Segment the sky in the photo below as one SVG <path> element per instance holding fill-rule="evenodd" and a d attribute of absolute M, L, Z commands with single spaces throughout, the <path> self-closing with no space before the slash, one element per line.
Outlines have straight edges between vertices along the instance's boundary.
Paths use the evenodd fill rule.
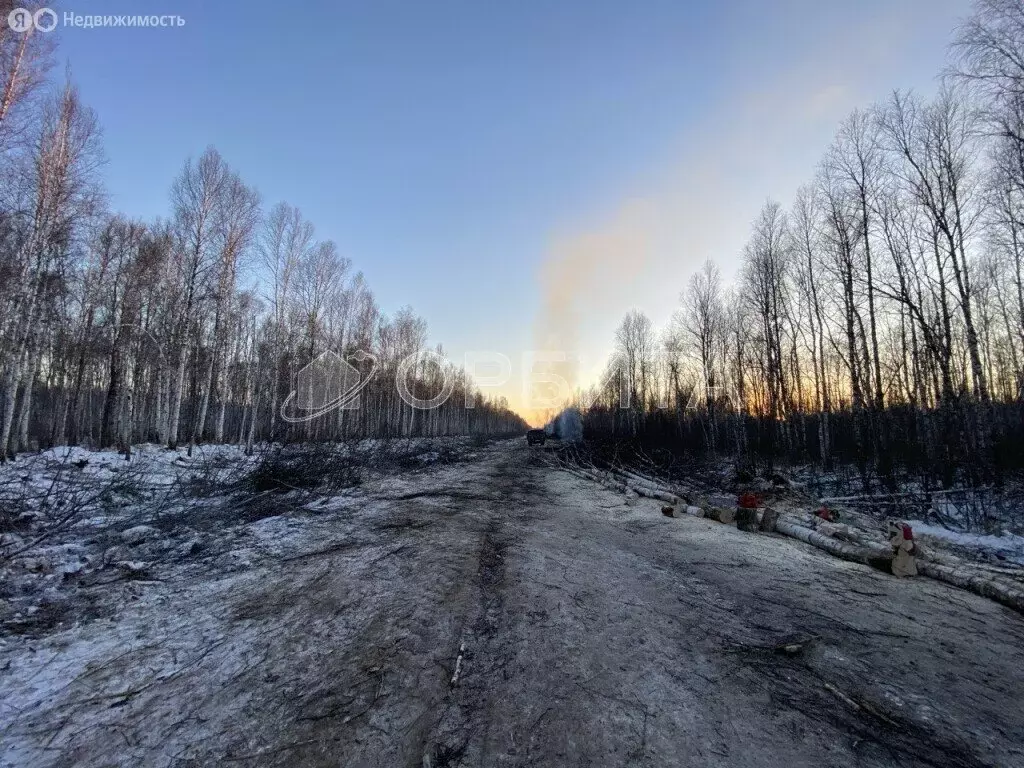
<path fill-rule="evenodd" d="M 497 390 L 522 409 L 522 353 L 555 344 L 581 358 L 579 385 L 591 381 L 608 356 L 615 328 L 629 308 L 641 309 L 661 328 L 667 323 L 691 274 L 709 257 L 731 281 L 754 217 L 769 196 L 785 204 L 813 172 L 843 116 L 900 88 L 934 91 L 953 27 L 970 9 L 968 0 L 800 0 L 693 2 L 684 0 L 314 1 L 296 4 L 227 0 L 91 0 L 54 6 L 60 14 L 176 14 L 186 20 L 182 28 L 58 28 L 59 53 L 104 127 L 107 181 L 113 207 L 138 218 L 167 216 L 169 186 L 185 160 L 212 144 L 270 204 L 283 199 L 295 205 L 363 271 L 384 312 L 409 304 L 429 322 L 430 337 L 457 360 L 468 350 L 498 351 L 512 360 L 514 379 Z"/>

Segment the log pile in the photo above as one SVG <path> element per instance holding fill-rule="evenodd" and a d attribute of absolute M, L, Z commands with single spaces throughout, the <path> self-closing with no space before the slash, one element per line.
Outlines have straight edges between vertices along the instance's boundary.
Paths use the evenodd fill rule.
<path fill-rule="evenodd" d="M 658 485 L 655 481 L 625 470 L 602 471 L 595 468 L 582 468 L 577 466 L 569 470 L 618 492 L 659 500 L 672 507 L 671 513 L 663 511 L 668 516 L 681 518 L 683 510 L 687 515 L 700 516 L 725 524 L 736 522 L 742 530 L 759 530 L 766 533 L 774 532 L 803 542 L 843 559 L 892 573 L 893 551 L 889 544 L 869 540 L 859 532 L 846 525 L 832 531 L 824 524 L 825 531 L 816 531 L 781 515 L 779 511 L 769 506 L 757 510 L 735 509 L 715 504 L 697 494 L 672 492 Z M 918 573 L 993 600 L 1024 614 L 1024 587 L 1014 581 L 983 572 L 964 563 L 950 563 L 944 556 L 942 562 L 917 557 L 916 564 Z M 754 523 L 749 519 L 754 512 Z"/>
<path fill-rule="evenodd" d="M 575 467 L 570 471 L 599 483 L 604 486 L 622 493 L 631 493 L 641 497 L 655 499 L 674 506 L 680 503 L 680 497 L 657 486 L 653 481 L 631 473 L 620 471 L 602 471 L 597 469 Z"/>
<path fill-rule="evenodd" d="M 1019 584 L 993 575 L 987 575 L 964 566 L 957 567 L 919 559 L 917 563 L 918 573 L 953 585 L 993 600 L 1024 614 L 1024 591 Z"/>
<path fill-rule="evenodd" d="M 789 519 L 780 517 L 776 522 L 775 531 L 782 534 L 799 540 L 828 552 L 842 559 L 867 565 L 872 564 L 872 560 L 876 558 L 887 558 L 891 561 L 892 555 L 890 548 L 886 544 L 868 545 L 854 544 L 840 541 L 813 530 L 797 524 Z"/>
<path fill-rule="evenodd" d="M 916 569 L 918 574 L 958 587 L 995 601 L 1024 614 L 1024 588 L 1011 580 L 985 573 L 965 563 L 950 565 L 918 557 L 916 561 Z M 785 519 L 781 519 L 775 528 L 778 532 L 797 539 L 844 559 L 861 563 L 892 573 L 893 551 L 889 545 L 862 541 L 858 543 L 843 542 Z"/>

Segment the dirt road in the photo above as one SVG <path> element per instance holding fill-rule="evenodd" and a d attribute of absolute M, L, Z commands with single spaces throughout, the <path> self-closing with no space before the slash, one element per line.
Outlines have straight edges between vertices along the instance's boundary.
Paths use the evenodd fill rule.
<path fill-rule="evenodd" d="M 138 586 L 138 598 L 114 616 L 34 640 L 14 639 L 0 647 L 0 764 L 35 766 L 509 766 L 1024 766 L 1024 618 L 992 602 L 927 580 L 899 581 L 779 537 L 745 533 L 701 519 L 663 517 L 654 501 L 626 505 L 623 497 L 549 466 L 540 450 L 517 442 L 487 448 L 472 462 L 436 468 L 370 485 L 354 497 L 323 501 L 320 509 L 253 524 L 250 545 L 212 563 L 169 571 L 161 581 Z M 791 641 L 801 648 L 791 655 L 774 649 Z"/>

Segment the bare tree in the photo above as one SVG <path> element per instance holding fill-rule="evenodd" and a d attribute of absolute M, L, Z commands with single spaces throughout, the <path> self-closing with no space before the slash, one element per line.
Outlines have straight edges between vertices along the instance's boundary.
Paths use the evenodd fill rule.
<path fill-rule="evenodd" d="M 85 223 L 95 214 L 101 204 L 96 172 L 102 160 L 97 122 L 93 112 L 82 104 L 76 89 L 70 82 L 46 107 L 32 150 L 19 163 L 11 202 L 21 218 L 15 251 L 6 270 L 8 279 L 6 305 L 8 312 L 0 322 L 0 366 L 3 370 L 0 392 L 3 408 L 0 412 L 0 455 L 8 454 L 14 420 L 16 392 L 35 361 L 28 359 L 29 349 L 49 286 L 55 275 L 63 271 Z"/>
<path fill-rule="evenodd" d="M 831 469 L 831 445 L 830 416 L 832 408 L 826 369 L 826 340 L 825 293 L 820 285 L 823 257 L 821 241 L 821 230 L 824 214 L 820 195 L 813 187 L 805 186 L 798 190 L 791 219 L 794 257 L 794 273 L 796 285 L 807 320 L 805 344 L 810 354 L 815 395 L 814 408 L 818 415 L 818 448 L 823 467 Z"/>
<path fill-rule="evenodd" d="M 616 341 L 617 349 L 624 366 L 630 400 L 629 419 L 629 429 L 635 433 L 647 402 L 653 363 L 654 347 L 653 327 L 649 318 L 639 311 L 633 310 L 627 314 L 616 332 Z"/>
<path fill-rule="evenodd" d="M 210 400 L 215 388 L 219 391 L 222 385 L 223 359 L 227 342 L 224 336 L 225 323 L 236 288 L 238 263 L 253 236 L 260 214 L 260 198 L 256 192 L 244 184 L 237 174 L 225 168 L 214 203 L 212 230 L 217 263 L 212 267 L 216 274 L 216 283 L 211 295 L 213 319 L 197 417 L 194 422 L 189 451 L 195 443 L 202 440 Z M 223 398 L 215 429 L 215 439 L 222 442 L 225 410 Z"/>
<path fill-rule="evenodd" d="M 180 291 L 174 327 L 175 367 L 167 429 L 168 447 L 177 447 L 182 402 L 184 395 L 190 342 L 197 345 L 201 326 L 199 315 L 208 296 L 207 281 L 217 264 L 217 207 L 222 197 L 228 174 L 228 169 L 218 152 L 209 147 L 197 161 L 189 160 L 174 183 L 171 194 L 174 209 L 177 244 L 175 252 L 176 281 Z"/>
<path fill-rule="evenodd" d="M 711 261 L 706 261 L 699 272 L 692 276 L 687 294 L 684 299 L 683 325 L 696 349 L 700 366 L 709 426 L 708 439 L 710 451 L 716 452 L 718 443 L 718 429 L 715 403 L 720 396 L 718 371 L 721 361 L 717 358 L 721 347 L 719 340 L 722 332 L 723 315 L 721 278 L 717 268 Z"/>
<path fill-rule="evenodd" d="M 289 348 L 289 322 L 294 301 L 298 270 L 312 244 L 314 231 L 313 225 L 304 219 L 299 210 L 285 203 L 277 203 L 267 215 L 259 240 L 258 249 L 264 273 L 265 295 L 270 305 L 273 346 L 277 351 L 269 369 L 270 383 L 269 413 L 271 434 L 275 434 L 281 382 L 293 353 Z"/>
<path fill-rule="evenodd" d="M 54 42 L 51 37 L 32 28 L 25 32 L 17 32 L 9 24 L 5 23 L 0 26 L 0 154 L 5 153 L 26 138 L 32 124 L 37 101 L 51 66 Z M 42 7 L 41 3 L 0 0 L 0 19 L 6 21 L 13 10 L 17 7 L 33 12 Z"/>
<path fill-rule="evenodd" d="M 783 325 L 789 300 L 788 279 L 790 264 L 788 221 L 777 202 L 769 201 L 762 209 L 746 251 L 744 283 L 746 295 L 752 303 L 758 320 L 756 342 L 760 350 L 760 369 L 763 379 L 766 402 L 765 407 L 768 425 L 767 454 L 769 465 L 773 461 L 780 439 L 786 440 L 785 430 L 779 428 L 786 416 L 790 385 L 785 368 Z"/>

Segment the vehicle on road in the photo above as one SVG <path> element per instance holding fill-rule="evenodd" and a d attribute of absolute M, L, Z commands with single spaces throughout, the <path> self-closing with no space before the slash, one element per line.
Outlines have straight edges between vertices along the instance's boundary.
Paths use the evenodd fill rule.
<path fill-rule="evenodd" d="M 538 444 L 543 445 L 548 437 L 544 429 L 532 429 L 527 432 L 527 439 L 528 445 L 533 445 Z"/>

